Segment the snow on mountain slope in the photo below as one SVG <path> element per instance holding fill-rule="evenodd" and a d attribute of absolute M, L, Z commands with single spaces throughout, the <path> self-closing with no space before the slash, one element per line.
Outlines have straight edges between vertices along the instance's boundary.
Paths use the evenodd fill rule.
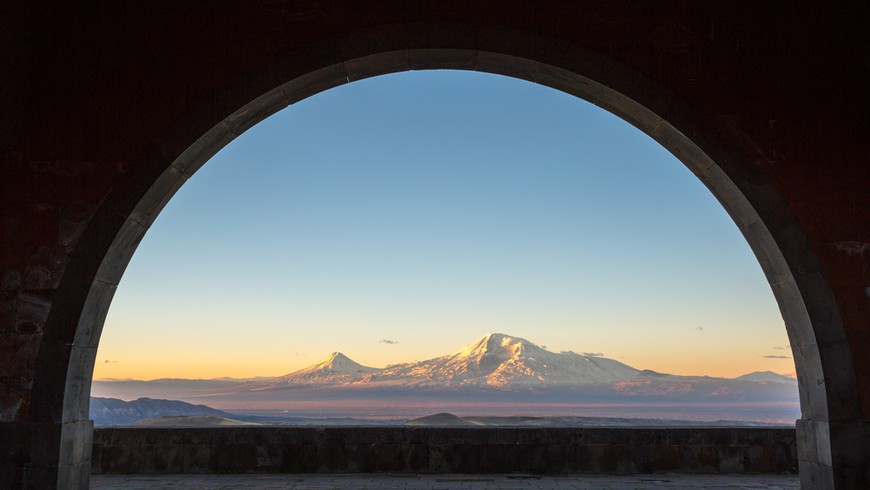
<path fill-rule="evenodd" d="M 424 361 L 390 366 L 370 377 L 370 382 L 388 382 L 414 386 L 488 386 L 498 388 L 506 388 L 520 386 L 571 386 L 619 381 L 634 377 L 640 371 L 614 360 L 571 353 L 556 353 L 550 352 L 524 339 L 494 332 L 456 353 Z"/>

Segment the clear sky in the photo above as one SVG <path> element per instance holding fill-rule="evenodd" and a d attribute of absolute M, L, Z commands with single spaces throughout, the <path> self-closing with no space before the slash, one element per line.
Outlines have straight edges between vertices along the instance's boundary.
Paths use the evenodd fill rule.
<path fill-rule="evenodd" d="M 458 71 L 426 71 L 383 76 L 335 88 L 295 104 L 249 130 L 208 162 L 174 197 L 144 239 L 125 274 L 109 311 L 98 355 L 95 378 L 240 377 L 284 375 L 339 350 L 360 363 L 378 367 L 448 354 L 493 331 L 519 336 L 555 351 L 596 352 L 638 368 L 680 374 L 734 376 L 757 370 L 794 372 L 783 321 L 756 259 L 726 212 L 699 180 L 657 143 L 620 119 L 588 103 L 552 89 L 500 76 Z"/>

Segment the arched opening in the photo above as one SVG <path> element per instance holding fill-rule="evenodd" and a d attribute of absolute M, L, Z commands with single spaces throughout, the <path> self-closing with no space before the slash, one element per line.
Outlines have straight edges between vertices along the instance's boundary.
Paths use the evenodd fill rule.
<path fill-rule="evenodd" d="M 469 71 L 438 70 L 396 73 L 354 82 L 305 99 L 253 127 L 214 156 L 170 202 L 137 249 L 114 298 L 99 347 L 92 397 L 174 399 L 231 412 L 228 418 L 271 415 L 295 423 L 394 424 L 440 412 L 479 417 L 542 416 L 536 423 L 583 423 L 579 416 L 610 417 L 612 424 L 663 424 L 662 418 L 688 419 L 671 425 L 726 420 L 793 425 L 798 417 L 796 382 L 739 386 L 743 380 L 724 381 L 755 371 L 794 372 L 781 317 L 755 258 L 727 215 L 693 174 L 651 139 L 617 117 L 575 97 L 514 78 Z M 515 340 L 506 360 L 493 348 L 464 356 L 465 347 L 494 332 Z M 576 383 L 620 379 L 619 390 L 554 392 L 570 382 L 568 373 L 576 373 Z M 333 351 L 368 368 L 366 375 L 351 373 L 339 379 L 331 371 Z M 112 400 L 96 400 L 90 412 L 96 426 L 107 424 L 117 411 L 99 409 Z M 643 370 L 686 376 L 713 376 L 706 381 L 642 374 Z M 424 364 L 401 371 L 381 372 L 386 366 L 417 361 Z M 447 370 L 433 359 L 458 352 Z M 479 372 L 477 354 L 496 361 Z M 605 364 L 601 371 L 585 372 L 579 366 Z M 208 385 L 178 379 L 211 379 Z M 523 383 L 542 383 L 531 393 Z"/>
<path fill-rule="evenodd" d="M 312 94 L 343 83 L 373 75 L 424 68 L 458 68 L 504 74 L 543 84 L 592 102 L 635 125 L 674 154 L 711 190 L 739 227 L 758 258 L 777 299 L 787 326 L 800 385 L 803 440 L 809 441 L 807 459 L 829 467 L 832 461 L 827 422 L 832 418 L 814 326 L 825 329 L 834 340 L 844 337 L 839 319 L 830 317 L 831 294 L 822 277 L 814 273 L 814 260 L 802 250 L 803 237 L 777 195 L 739 151 L 725 144 L 690 108 L 644 81 L 639 75 L 587 53 L 571 53 L 586 66 L 566 62 L 564 68 L 538 62 L 534 58 L 463 49 L 420 49 L 382 52 L 323 66 L 291 69 L 288 82 L 270 90 L 223 119 L 190 145 L 167 134 L 167 141 L 155 142 L 153 153 L 142 158 L 151 162 L 141 174 L 127 177 L 128 188 L 117 191 L 100 209 L 89 230 L 98 230 L 82 238 L 98 252 L 71 263 L 61 289 L 87 291 L 87 296 L 66 299 L 62 308 L 53 309 L 46 326 L 47 349 L 40 353 L 40 363 L 63 343 L 59 325 L 69 321 L 76 324 L 72 348 L 68 350 L 69 367 L 64 380 L 53 378 L 47 369 L 38 365 L 33 397 L 44 407 L 63 406 L 62 421 L 71 424 L 88 419 L 88 396 L 98 340 L 112 294 L 136 246 L 159 211 L 189 176 L 226 144 L 247 129 L 282 108 Z M 835 363 L 851 368 L 848 345 L 834 346 L 827 346 L 826 367 L 831 369 Z M 266 72 L 251 86 L 239 88 L 242 93 L 260 92 L 256 87 L 269 86 L 277 73 Z M 829 480 L 832 476 L 802 468 L 803 481 Z M 855 383 L 845 377 L 837 387 L 844 390 Z M 805 266 L 807 273 L 797 279 L 794 272 Z M 822 312 L 829 318 L 825 325 L 818 325 Z M 62 454 L 62 460 L 75 460 L 75 454 Z M 804 298 L 805 291 L 816 291 L 812 298 Z M 174 150 L 180 146 L 188 148 L 178 155 Z M 849 410 L 850 405 L 845 402 L 839 409 Z M 62 403 L 50 402 L 62 395 Z M 63 312 L 76 314 L 72 319 Z"/>

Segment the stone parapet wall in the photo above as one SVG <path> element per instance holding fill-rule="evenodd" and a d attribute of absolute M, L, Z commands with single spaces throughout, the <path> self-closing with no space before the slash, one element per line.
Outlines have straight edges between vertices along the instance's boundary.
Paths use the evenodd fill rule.
<path fill-rule="evenodd" d="M 241 427 L 237 428 L 95 428 L 93 440 L 92 470 L 93 474 L 190 473 L 321 473 L 368 472 L 459 473 L 646 473 L 669 472 L 702 473 L 796 473 L 798 460 L 795 429 L 782 428 L 478 428 L 391 427 L 385 428 L 343 427 L 317 428 L 282 427 Z"/>

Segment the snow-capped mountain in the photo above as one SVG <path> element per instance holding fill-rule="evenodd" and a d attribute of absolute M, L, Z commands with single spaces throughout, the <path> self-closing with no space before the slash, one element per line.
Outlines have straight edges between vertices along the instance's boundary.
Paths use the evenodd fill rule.
<path fill-rule="evenodd" d="M 352 360 L 340 352 L 333 352 L 324 359 L 304 369 L 263 382 L 264 387 L 273 387 L 317 384 L 322 385 L 345 384 L 357 382 L 374 373 L 380 372 L 381 369 L 364 366 Z"/>
<path fill-rule="evenodd" d="M 524 386 L 572 386 L 611 382 L 629 379 L 637 375 L 638 370 L 617 361 L 600 357 L 585 356 L 574 353 L 556 353 L 548 351 L 524 339 L 498 333 L 492 333 L 456 353 L 419 362 L 389 366 L 370 378 L 370 382 L 388 382 L 419 386 L 486 386 L 498 388 L 506 388 Z"/>
<path fill-rule="evenodd" d="M 522 338 L 496 333 L 486 336 L 454 353 L 418 362 L 398 364 L 380 368 L 364 366 L 337 352 L 306 368 L 278 377 L 241 380 L 166 380 L 111 382 L 94 381 L 94 393 L 127 398 L 149 393 L 165 397 L 219 403 L 224 407 L 257 401 L 270 404 L 290 401 L 333 400 L 339 403 L 355 400 L 396 398 L 407 397 L 410 401 L 428 395 L 430 401 L 442 401 L 450 397 L 458 397 L 464 400 L 511 396 L 517 399 L 538 401 L 542 395 L 554 402 L 637 400 L 673 401 L 730 400 L 746 401 L 797 400 L 797 388 L 795 379 L 769 372 L 755 372 L 733 379 L 704 376 L 684 376 L 637 369 L 612 359 L 569 352 L 554 353 Z"/>
<path fill-rule="evenodd" d="M 370 387 L 408 388 L 419 387 L 435 388 L 442 387 L 485 387 L 508 389 L 516 387 L 575 386 L 616 382 L 635 378 L 640 371 L 617 361 L 601 357 L 584 356 L 576 353 L 556 353 L 548 351 L 524 339 L 494 332 L 452 354 L 418 362 L 392 365 L 382 369 L 364 366 L 337 352 L 311 366 L 283 376 L 247 384 L 248 390 L 253 391 L 305 386 L 355 385 L 359 388 Z"/>

